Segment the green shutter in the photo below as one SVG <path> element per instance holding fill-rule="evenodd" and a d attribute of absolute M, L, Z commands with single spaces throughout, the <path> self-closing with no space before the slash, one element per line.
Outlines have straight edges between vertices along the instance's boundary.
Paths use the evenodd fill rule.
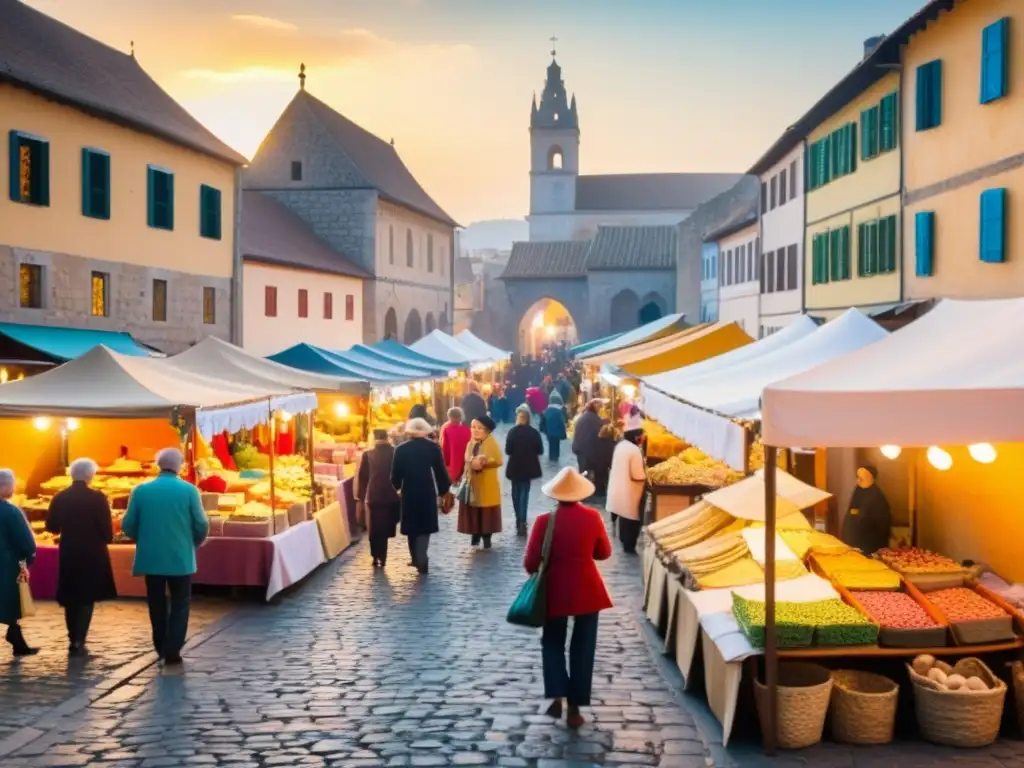
<path fill-rule="evenodd" d="M 807 157 L 805 163 L 806 188 L 809 192 L 817 187 L 817 169 L 818 143 L 814 142 L 809 144 L 807 148 Z"/>
<path fill-rule="evenodd" d="M 823 282 L 822 277 L 822 243 L 820 235 L 814 235 L 812 239 L 812 284 L 819 284 Z"/>
<path fill-rule="evenodd" d="M 221 219 L 221 191 L 206 185 L 201 185 L 200 192 L 200 233 L 203 237 L 220 240 L 222 236 Z"/>
<path fill-rule="evenodd" d="M 880 152 L 892 151 L 897 146 L 899 91 L 887 95 L 881 100 L 880 109 L 879 148 Z"/>
<path fill-rule="evenodd" d="M 841 279 L 848 280 L 852 277 L 851 262 L 851 248 L 850 237 L 851 231 L 850 226 L 844 226 L 840 231 L 840 242 L 841 254 L 840 258 L 841 268 Z"/>
<path fill-rule="evenodd" d="M 880 107 L 877 105 L 861 112 L 861 160 L 870 160 L 879 154 L 879 121 Z"/>
<path fill-rule="evenodd" d="M 21 139 L 19 134 L 15 129 L 9 132 L 9 196 L 11 201 L 17 202 L 21 202 L 20 177 L 20 145 Z"/>
<path fill-rule="evenodd" d="M 89 217 L 93 216 L 92 198 L 91 159 L 91 151 L 84 147 L 81 151 L 81 184 L 82 190 L 81 211 L 83 216 Z"/>
<path fill-rule="evenodd" d="M 934 234 L 934 212 L 928 211 L 922 211 L 915 214 L 915 243 L 916 275 L 920 277 L 929 277 L 933 275 L 934 266 L 933 262 Z"/>
<path fill-rule="evenodd" d="M 897 219 L 896 215 L 891 215 L 881 220 L 885 225 L 884 234 L 884 242 L 882 246 L 884 257 L 881 261 L 879 271 L 888 274 L 897 272 L 898 258 Z M 880 239 L 883 237 L 880 231 Z"/>
<path fill-rule="evenodd" d="M 865 233 L 865 224 L 861 223 L 857 225 L 857 271 L 858 277 L 863 277 L 866 275 L 865 268 L 865 246 L 866 242 Z"/>
<path fill-rule="evenodd" d="M 33 147 L 32 157 L 36 164 L 33 170 L 33 184 L 38 180 L 38 192 L 37 199 L 33 201 L 42 206 L 50 206 L 50 170 L 49 143 L 39 139 Z"/>
<path fill-rule="evenodd" d="M 980 249 L 980 260 L 987 263 L 1001 263 L 1005 261 L 1005 243 L 1006 239 L 1005 216 L 1005 208 L 1006 188 L 996 188 L 986 190 L 981 194 L 980 203 L 980 225 L 979 229 Z"/>
<path fill-rule="evenodd" d="M 1004 18 L 982 29 L 981 82 L 980 103 L 986 104 L 1004 97 L 1007 92 L 1008 66 L 1008 57 L 1007 53 L 1008 43 L 1009 18 Z"/>
<path fill-rule="evenodd" d="M 829 271 L 830 280 L 835 281 L 841 279 L 842 271 L 842 252 L 841 229 L 832 230 L 828 233 Z"/>
<path fill-rule="evenodd" d="M 916 73 L 916 130 L 921 131 L 927 130 L 940 126 L 942 119 L 942 60 L 935 60 L 919 66 Z"/>
<path fill-rule="evenodd" d="M 103 183 L 100 189 L 104 203 L 103 205 L 102 218 L 109 220 L 111 216 L 111 159 L 109 155 L 102 155 Z"/>
<path fill-rule="evenodd" d="M 167 217 L 166 222 L 168 230 L 174 230 L 174 176 L 170 173 L 165 173 L 167 196 Z"/>
<path fill-rule="evenodd" d="M 852 122 L 845 126 L 847 137 L 847 173 L 854 173 L 857 168 L 857 128 L 856 123 Z"/>
<path fill-rule="evenodd" d="M 151 227 L 156 227 L 156 171 L 151 167 L 147 167 L 147 224 Z"/>

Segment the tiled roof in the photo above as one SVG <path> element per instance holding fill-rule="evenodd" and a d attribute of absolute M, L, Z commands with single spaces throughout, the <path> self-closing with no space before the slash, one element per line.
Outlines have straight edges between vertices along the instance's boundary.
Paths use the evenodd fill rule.
<path fill-rule="evenodd" d="M 500 279 L 510 279 L 577 278 L 585 276 L 589 241 L 560 241 L 556 242 L 514 242 L 509 261 Z"/>
<path fill-rule="evenodd" d="M 678 173 L 674 174 L 637 174 L 578 176 L 576 183 L 576 211 L 681 211 L 694 209 L 704 202 L 729 189 L 741 178 L 742 174 L 724 173 Z"/>
<path fill-rule="evenodd" d="M 591 245 L 585 266 L 590 270 L 651 269 L 675 269 L 677 257 L 678 231 L 677 226 L 625 226 L 603 225 L 598 227 L 598 231 Z"/>
<path fill-rule="evenodd" d="M 402 161 L 394 146 L 362 128 L 307 92 L 303 90 L 296 95 L 295 100 L 301 99 L 330 134 L 336 143 L 383 197 L 452 227 L 459 226 L 422 188 Z"/>
<path fill-rule="evenodd" d="M 456 257 L 454 264 L 454 280 L 455 284 L 462 284 L 473 283 L 475 279 L 470 259 L 463 257 Z"/>
<path fill-rule="evenodd" d="M 759 198 L 744 201 L 733 210 L 729 214 L 724 221 L 714 227 L 704 234 L 703 241 L 709 243 L 717 241 L 730 236 L 744 229 L 757 222 L 758 218 L 758 206 Z"/>
<path fill-rule="evenodd" d="M 6 81 L 113 122 L 122 124 L 239 166 L 247 160 L 218 139 L 154 82 L 133 57 L 116 50 L 16 0 L 0 0 L 0 82 Z"/>
<path fill-rule="evenodd" d="M 368 279 L 370 275 L 318 237 L 302 219 L 285 206 L 264 193 L 256 191 L 244 191 L 242 195 L 241 226 L 241 251 L 244 259 L 293 268 Z"/>

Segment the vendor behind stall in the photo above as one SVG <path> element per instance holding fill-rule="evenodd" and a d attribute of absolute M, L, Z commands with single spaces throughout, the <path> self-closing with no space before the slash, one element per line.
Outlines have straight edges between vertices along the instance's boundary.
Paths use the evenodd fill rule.
<path fill-rule="evenodd" d="M 857 468 L 857 486 L 852 495 L 850 505 L 842 527 L 842 539 L 848 545 L 860 550 L 867 555 L 872 555 L 878 550 L 888 546 L 891 526 L 891 513 L 890 506 L 884 494 L 877 484 L 878 470 L 869 464 Z"/>

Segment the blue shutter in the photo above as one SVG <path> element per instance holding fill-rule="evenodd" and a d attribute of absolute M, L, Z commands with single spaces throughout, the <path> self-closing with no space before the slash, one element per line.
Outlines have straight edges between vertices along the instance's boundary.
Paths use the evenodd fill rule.
<path fill-rule="evenodd" d="M 922 211 L 915 214 L 915 249 L 916 275 L 920 277 L 929 277 L 933 275 L 934 224 L 934 212 L 928 211 Z"/>
<path fill-rule="evenodd" d="M 151 227 L 156 227 L 155 183 L 156 173 L 152 167 L 147 167 L 147 224 Z"/>
<path fill-rule="evenodd" d="M 892 151 L 897 146 L 898 102 L 899 91 L 886 95 L 881 101 L 880 107 L 879 152 Z"/>
<path fill-rule="evenodd" d="M 980 261 L 988 263 L 1001 263 L 1005 261 L 1005 206 L 1006 188 L 996 188 L 983 191 L 980 200 L 980 225 L 979 229 L 980 249 Z"/>
<path fill-rule="evenodd" d="M 982 36 L 980 104 L 989 103 L 1005 96 L 1007 92 L 1008 68 L 1008 40 L 1009 18 L 1003 18 L 983 29 Z"/>
<path fill-rule="evenodd" d="M 927 92 L 929 85 L 929 80 L 927 72 L 927 65 L 920 65 L 916 71 L 916 87 L 915 91 L 916 101 L 916 130 L 921 131 L 927 129 L 927 111 L 928 99 Z"/>
<path fill-rule="evenodd" d="M 916 129 L 920 131 L 927 130 L 939 126 L 942 121 L 942 63 L 940 59 L 918 66 L 916 80 L 917 84 L 916 103 L 917 110 L 916 119 Z"/>

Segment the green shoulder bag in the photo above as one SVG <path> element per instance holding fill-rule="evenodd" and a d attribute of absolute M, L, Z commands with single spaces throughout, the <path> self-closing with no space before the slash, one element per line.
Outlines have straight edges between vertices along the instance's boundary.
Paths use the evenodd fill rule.
<path fill-rule="evenodd" d="M 545 534 L 542 550 L 542 559 L 539 569 L 529 577 L 511 606 L 507 615 L 507 621 L 513 625 L 537 628 L 543 626 L 547 619 L 547 571 L 549 563 L 557 508 L 550 515 Z"/>

